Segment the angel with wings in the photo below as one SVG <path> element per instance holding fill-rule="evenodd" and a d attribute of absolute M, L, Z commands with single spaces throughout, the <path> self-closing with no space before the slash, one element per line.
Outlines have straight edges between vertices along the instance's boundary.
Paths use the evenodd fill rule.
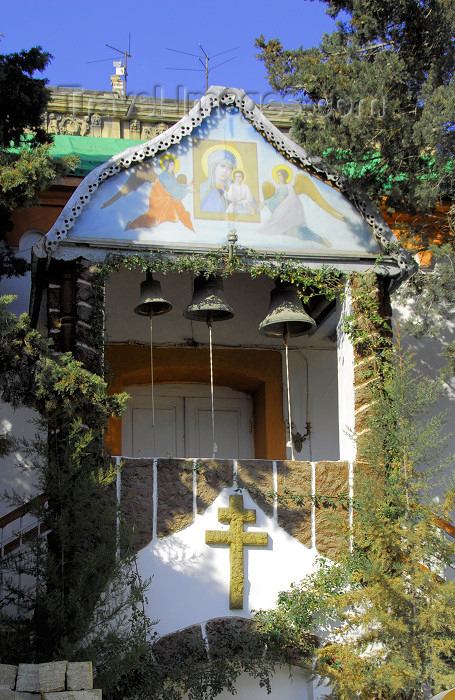
<path fill-rule="evenodd" d="M 136 166 L 125 183 L 115 195 L 102 204 L 101 208 L 108 207 L 122 197 L 137 189 L 145 183 L 152 183 L 149 199 L 149 210 L 131 222 L 127 222 L 125 230 L 154 227 L 166 221 L 173 222 L 181 221 L 189 229 L 194 231 L 190 214 L 184 207 L 181 201 L 188 192 L 194 191 L 190 183 L 188 184 L 184 175 L 174 176 L 179 167 L 178 159 L 167 153 L 160 161 L 161 173 L 157 175 L 151 162 L 146 162 Z"/>
<path fill-rule="evenodd" d="M 317 234 L 308 227 L 303 205 L 299 195 L 304 193 L 308 196 L 325 211 L 338 220 L 345 221 L 345 219 L 330 203 L 326 201 L 312 181 L 310 177 L 301 172 L 297 174 L 293 185 L 290 184 L 292 177 L 292 171 L 287 165 L 274 167 L 273 174 L 274 178 L 277 183 L 277 188 L 270 182 L 263 182 L 263 192 L 264 200 L 260 205 L 260 210 L 266 205 L 271 213 L 270 218 L 259 228 L 259 233 L 274 235 L 286 235 L 296 237 L 309 243 L 309 247 L 331 247 L 331 243 L 328 239 Z"/>

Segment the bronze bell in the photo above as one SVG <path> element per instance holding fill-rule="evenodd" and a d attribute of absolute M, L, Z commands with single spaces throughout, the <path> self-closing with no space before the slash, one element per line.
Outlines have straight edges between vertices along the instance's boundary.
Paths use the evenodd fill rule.
<path fill-rule="evenodd" d="M 140 302 L 133 310 L 136 314 L 150 317 L 167 313 L 172 309 L 171 303 L 163 296 L 160 283 L 159 281 L 153 279 L 152 274 L 153 273 L 147 272 L 146 280 L 141 283 Z"/>
<path fill-rule="evenodd" d="M 230 320 L 234 315 L 234 311 L 224 298 L 224 294 L 222 278 L 217 275 L 210 275 L 207 279 L 204 275 L 200 275 L 194 279 L 194 290 L 193 297 L 190 303 L 183 311 L 183 316 L 189 320 L 204 321 L 209 325 L 216 321 Z"/>
<path fill-rule="evenodd" d="M 259 325 L 259 331 L 261 334 L 273 337 L 285 337 L 288 333 L 290 338 L 300 336 L 316 326 L 316 322 L 307 313 L 304 309 L 295 284 L 284 282 L 279 279 L 275 281 L 275 288 L 271 291 L 270 298 L 270 304 L 267 316 Z"/>

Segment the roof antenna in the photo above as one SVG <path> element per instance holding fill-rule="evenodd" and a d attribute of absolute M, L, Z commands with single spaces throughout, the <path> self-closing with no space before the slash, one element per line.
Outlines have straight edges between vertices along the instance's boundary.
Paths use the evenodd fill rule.
<path fill-rule="evenodd" d="M 179 53 L 197 58 L 203 68 L 165 68 L 168 70 L 181 70 L 205 72 L 205 76 L 206 92 L 208 89 L 208 83 L 209 73 L 224 64 L 238 57 L 234 56 L 214 66 L 209 66 L 210 60 L 235 50 L 240 47 L 234 47 L 211 56 L 210 57 L 200 43 L 199 46 L 203 54 L 203 56 L 182 51 L 171 48 L 167 48 L 167 50 Z"/>
<path fill-rule="evenodd" d="M 114 60 L 112 59 L 117 57 L 112 57 L 107 59 L 103 59 L 94 61 L 88 61 L 87 63 L 101 62 L 113 60 L 113 61 L 113 65 L 116 70 L 115 76 L 120 76 L 113 84 L 113 89 L 117 91 L 115 85 L 117 81 L 121 84 L 121 93 L 125 98 L 127 95 L 127 59 L 132 57 L 130 53 L 131 47 L 131 35 L 129 32 L 128 37 L 128 50 L 120 50 L 108 44 L 104 45 L 116 51 L 123 56 L 123 66 L 121 61 Z"/>

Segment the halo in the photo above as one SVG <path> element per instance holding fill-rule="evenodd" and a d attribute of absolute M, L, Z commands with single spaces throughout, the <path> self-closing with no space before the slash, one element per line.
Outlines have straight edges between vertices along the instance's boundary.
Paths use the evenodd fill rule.
<path fill-rule="evenodd" d="M 234 177 L 236 173 L 241 173 L 243 176 L 243 182 L 247 181 L 246 180 L 246 175 L 244 170 L 240 168 L 236 168 L 232 171 L 231 176 L 231 178 L 234 182 Z"/>
<path fill-rule="evenodd" d="M 159 159 L 159 164 L 162 170 L 164 171 L 164 162 L 167 160 L 173 160 L 175 164 L 175 173 L 179 172 L 180 167 L 180 163 L 178 158 L 172 154 L 170 153 L 166 153 Z"/>
<path fill-rule="evenodd" d="M 208 158 L 214 151 L 221 150 L 229 151 L 235 157 L 236 163 L 241 170 L 243 167 L 243 160 L 239 152 L 233 145 L 225 143 L 221 143 L 211 146 L 205 150 L 201 158 L 201 165 L 204 173 L 207 178 L 208 176 Z"/>
<path fill-rule="evenodd" d="M 277 177 L 278 171 L 283 170 L 289 175 L 285 181 L 287 183 L 291 181 L 293 176 L 291 169 L 286 165 L 278 165 L 273 168 L 272 174 L 274 179 L 278 184 L 278 179 Z"/>

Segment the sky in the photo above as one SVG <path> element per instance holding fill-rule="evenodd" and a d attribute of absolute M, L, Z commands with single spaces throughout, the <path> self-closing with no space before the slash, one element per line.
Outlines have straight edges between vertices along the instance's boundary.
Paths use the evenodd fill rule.
<path fill-rule="evenodd" d="M 0 53 L 5 54 L 39 45 L 55 57 L 44 73 L 50 85 L 111 91 L 110 75 L 115 72 L 112 60 L 121 60 L 130 40 L 127 86 L 128 93 L 173 98 L 191 93 L 198 95 L 205 91 L 205 72 L 197 57 L 203 55 L 200 44 L 210 58 L 209 84 L 243 88 L 256 102 L 273 100 L 263 64 L 254 57 L 258 52 L 254 45 L 254 39 L 262 33 L 266 39 L 278 37 L 286 48 L 308 47 L 318 44 L 324 32 L 331 32 L 335 22 L 325 14 L 325 5 L 317 0 L 288 0 L 282 3 L 273 0 L 229 0 L 222 2 L 203 0 L 162 0 L 158 2 L 139 0 L 130 3 L 118 0 L 80 0 L 73 2 L 50 0 L 40 3 L 35 0 L 3 0 L 0 18 Z M 106 43 L 120 51 L 109 49 Z"/>

